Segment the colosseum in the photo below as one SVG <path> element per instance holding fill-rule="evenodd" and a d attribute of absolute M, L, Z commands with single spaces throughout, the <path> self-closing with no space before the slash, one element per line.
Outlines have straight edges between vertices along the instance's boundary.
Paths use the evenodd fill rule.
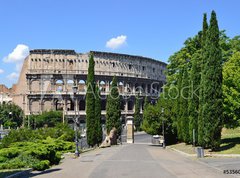
<path fill-rule="evenodd" d="M 166 63 L 149 58 L 139 56 L 113 53 L 105 52 L 91 51 L 87 53 L 77 53 L 73 50 L 61 50 L 40 49 L 30 50 L 29 56 L 25 59 L 19 78 L 18 82 L 14 88 L 13 102 L 20 106 L 23 109 L 26 116 L 33 114 L 38 114 L 44 111 L 51 110 L 63 110 L 63 121 L 70 122 L 76 113 L 79 122 L 84 125 L 86 112 L 85 111 L 85 104 L 86 84 L 89 56 L 90 52 L 94 55 L 95 67 L 95 79 L 101 90 L 102 101 L 102 120 L 105 121 L 106 105 L 106 97 L 108 94 L 113 76 L 116 76 L 118 81 L 118 86 L 121 98 L 122 120 L 124 121 L 127 116 L 134 114 L 134 102 L 136 94 L 140 96 L 141 112 L 142 113 L 144 96 L 150 97 L 152 102 L 154 102 L 161 91 L 166 79 L 163 71 L 166 69 Z M 74 96 L 73 89 L 73 85 L 77 85 L 77 92 Z"/>

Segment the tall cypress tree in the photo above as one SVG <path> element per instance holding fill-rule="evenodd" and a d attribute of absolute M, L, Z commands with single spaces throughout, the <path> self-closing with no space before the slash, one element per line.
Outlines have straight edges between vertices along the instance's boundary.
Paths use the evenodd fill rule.
<path fill-rule="evenodd" d="M 189 86 L 189 80 L 188 75 L 187 66 L 184 66 L 183 70 L 183 74 L 180 97 L 180 104 L 181 102 L 180 109 L 180 124 L 182 137 L 183 141 L 189 143 L 189 123 L 188 112 L 187 107 L 188 109 L 188 104 Z"/>
<path fill-rule="evenodd" d="M 178 81 L 177 85 L 179 93 L 179 95 L 176 102 L 177 102 L 176 112 L 177 128 L 177 132 L 178 140 L 181 141 L 183 140 L 183 137 L 181 123 L 181 114 L 182 116 L 181 110 L 180 108 L 182 103 L 180 102 L 182 102 L 180 94 L 181 93 L 180 90 L 181 92 L 182 82 L 183 74 L 183 70 L 180 70 L 178 76 L 177 81 Z"/>
<path fill-rule="evenodd" d="M 98 144 L 99 145 L 102 141 L 102 133 L 103 135 L 102 131 L 101 118 L 101 96 L 100 91 L 97 85 L 96 87 L 96 92 L 95 97 L 96 95 L 95 104 L 95 130 L 96 144 Z"/>
<path fill-rule="evenodd" d="M 204 102 L 202 110 L 203 120 L 203 137 L 204 141 L 203 146 L 208 147 L 214 149 L 220 146 L 221 133 L 223 116 L 222 83 L 222 61 L 223 63 L 222 57 L 221 48 L 219 44 L 219 29 L 216 14 L 213 10 L 211 14 L 210 25 L 207 34 L 206 43 L 204 47 L 205 49 L 203 55 L 204 64 L 203 71 L 203 102 Z"/>
<path fill-rule="evenodd" d="M 86 115 L 87 133 L 87 141 L 90 146 L 94 146 L 96 143 L 94 127 L 95 128 L 95 90 L 95 86 L 94 67 L 94 59 L 93 54 L 90 54 L 88 70 L 87 83 L 86 103 Z"/>
<path fill-rule="evenodd" d="M 197 37 L 197 41 L 199 42 L 199 49 L 193 54 L 192 59 L 192 64 L 190 72 L 190 78 L 189 76 L 190 81 L 189 98 L 188 108 L 189 122 L 189 139 L 190 143 L 193 143 L 193 140 L 195 145 L 197 143 L 198 135 L 198 128 L 199 100 L 199 90 L 201 78 L 201 64 L 202 60 L 201 51 L 201 42 L 202 36 L 200 32 Z M 195 135 L 192 134 L 195 133 Z M 194 139 L 193 137 L 194 135 Z"/>
<path fill-rule="evenodd" d="M 135 105 L 134 120 L 134 124 L 136 128 L 137 132 L 138 131 L 140 130 L 141 120 L 142 120 L 141 117 L 140 110 L 140 106 L 139 95 L 137 95 L 135 99 Z"/>
<path fill-rule="evenodd" d="M 202 48 L 201 55 L 201 66 L 200 64 L 201 70 L 201 76 L 199 92 L 199 105 L 198 122 L 198 130 L 197 137 L 198 135 L 197 141 L 199 145 L 203 145 L 204 141 L 203 140 L 203 115 L 202 111 L 204 103 L 203 90 L 203 86 L 204 72 L 204 65 L 206 61 L 205 61 L 204 57 L 203 57 L 206 52 L 205 50 L 208 50 L 205 47 L 206 39 L 208 28 L 207 18 L 207 14 L 205 12 L 203 19 L 202 39 L 202 45 L 201 43 Z"/>
<path fill-rule="evenodd" d="M 121 133 L 121 123 L 120 119 L 121 115 L 120 100 L 119 92 L 118 89 L 117 84 L 117 80 L 115 76 L 114 75 L 112 82 L 111 88 L 110 89 L 110 93 L 107 97 L 106 114 L 106 124 L 107 132 L 108 134 L 111 130 L 111 129 L 115 127 L 117 130 L 119 136 Z"/>

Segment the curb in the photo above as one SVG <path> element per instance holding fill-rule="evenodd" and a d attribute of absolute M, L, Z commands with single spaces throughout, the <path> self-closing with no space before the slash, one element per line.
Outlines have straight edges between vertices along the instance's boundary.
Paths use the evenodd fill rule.
<path fill-rule="evenodd" d="M 240 158 L 240 154 L 212 154 L 206 153 L 208 154 L 204 154 L 204 157 L 220 157 L 225 158 L 223 157 L 228 158 Z M 173 148 L 169 147 L 171 148 L 166 148 L 169 149 L 173 150 L 183 155 L 190 157 L 197 157 L 197 156 L 196 154 L 192 154 L 186 153 L 177 149 Z"/>
<path fill-rule="evenodd" d="M 165 148 L 170 149 L 183 155 L 190 157 L 194 157 L 197 155 L 193 154 L 185 153 L 185 152 L 178 150 L 174 148 L 168 147 Z"/>
<path fill-rule="evenodd" d="M 30 174 L 28 173 L 32 172 L 33 169 L 31 169 L 33 168 L 29 169 L 19 172 L 16 173 L 8 176 L 5 178 L 16 178 L 21 177 L 26 174 Z"/>

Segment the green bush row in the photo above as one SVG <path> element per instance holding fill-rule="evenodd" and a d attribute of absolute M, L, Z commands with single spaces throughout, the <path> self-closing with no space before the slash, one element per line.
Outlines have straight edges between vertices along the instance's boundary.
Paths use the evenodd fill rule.
<path fill-rule="evenodd" d="M 27 168 L 27 167 L 36 169 L 37 170 L 43 170 L 49 168 L 50 165 L 58 164 L 60 162 L 62 153 L 68 151 L 74 151 L 74 143 L 72 142 L 65 141 L 60 139 L 56 139 L 49 137 L 48 137 L 44 140 L 40 140 L 33 142 L 16 142 L 11 144 L 8 148 L 4 148 L 0 150 L 0 169 L 8 169 Z"/>
<path fill-rule="evenodd" d="M 51 128 L 40 128 L 36 130 L 29 129 L 25 128 L 16 130 L 11 130 L 8 136 L 4 137 L 2 141 L 1 142 L 0 148 L 4 148 L 8 147 L 11 143 L 18 142 L 32 141 L 43 140 L 47 138 L 47 137 L 56 138 L 66 141 L 74 141 L 74 130 L 69 127 L 68 125 L 64 124 L 59 124 L 55 127 Z"/>

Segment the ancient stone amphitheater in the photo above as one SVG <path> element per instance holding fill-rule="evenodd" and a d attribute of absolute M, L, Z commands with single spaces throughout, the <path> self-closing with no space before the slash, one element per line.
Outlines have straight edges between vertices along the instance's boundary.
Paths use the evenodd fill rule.
<path fill-rule="evenodd" d="M 135 96 L 139 94 L 141 106 L 143 106 L 144 96 L 147 96 L 152 102 L 156 101 L 157 97 L 162 90 L 162 87 L 165 82 L 164 70 L 166 69 L 166 64 L 160 61 L 149 58 L 138 56 L 113 53 L 91 51 L 87 53 L 77 53 L 73 50 L 59 50 L 38 49 L 34 50 L 31 50 L 29 56 L 25 59 L 18 82 L 14 89 L 13 102 L 21 106 L 24 111 L 25 115 L 36 114 L 49 110 L 62 110 L 65 120 L 70 123 L 75 114 L 76 114 L 80 122 L 84 123 L 86 113 L 85 110 L 85 104 L 86 84 L 89 55 L 91 52 L 94 56 L 95 64 L 95 79 L 101 90 L 102 100 L 102 109 L 103 123 L 106 110 L 106 97 L 109 92 L 111 83 L 113 76 L 116 76 L 118 81 L 118 86 L 121 97 L 122 120 L 124 121 L 127 116 L 134 114 L 134 106 Z M 76 95 L 73 95 L 73 87 L 76 83 L 78 89 Z"/>

